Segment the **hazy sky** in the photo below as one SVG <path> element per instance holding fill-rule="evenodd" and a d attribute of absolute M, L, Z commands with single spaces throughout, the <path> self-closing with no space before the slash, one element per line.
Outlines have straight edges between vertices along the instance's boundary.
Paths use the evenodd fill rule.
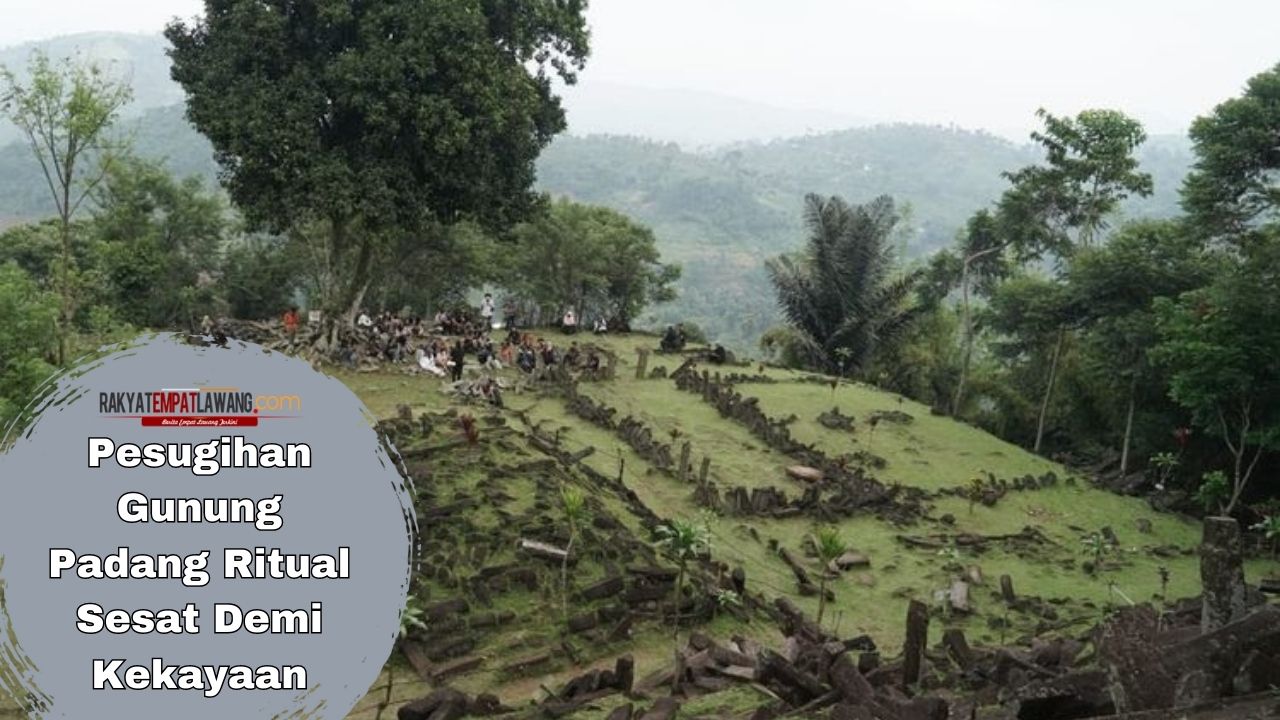
<path fill-rule="evenodd" d="M 949 123 L 1019 134 L 1033 123 L 1032 114 L 1041 104 L 1060 114 L 1098 105 L 1123 109 L 1144 121 L 1152 132 L 1181 131 L 1192 118 L 1238 92 L 1246 78 L 1280 61 L 1280 0 L 593 0 L 590 15 L 594 34 L 593 57 L 582 81 L 710 91 L 795 109 L 820 109 L 861 118 Z M 158 31 L 169 17 L 199 12 L 200 0 L 0 0 L 0 45 L 88 30 Z"/>

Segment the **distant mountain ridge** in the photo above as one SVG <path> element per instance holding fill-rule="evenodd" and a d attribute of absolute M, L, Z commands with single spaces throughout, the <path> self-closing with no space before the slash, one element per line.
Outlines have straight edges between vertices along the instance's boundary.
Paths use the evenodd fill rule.
<path fill-rule="evenodd" d="M 886 193 L 910 208 L 911 233 L 902 240 L 906 257 L 920 258 L 949 243 L 971 213 L 995 200 L 1007 185 L 1001 173 L 1042 160 L 1037 147 L 1020 145 L 988 133 L 947 127 L 900 124 L 850 128 L 757 142 L 739 142 L 693 151 L 674 142 L 627 135 L 566 135 L 557 139 L 540 157 L 538 186 L 541 190 L 622 211 L 653 227 L 664 256 L 685 266 L 680 299 L 655 311 L 650 322 L 693 321 L 718 340 L 743 348 L 778 318 L 763 271 L 763 259 L 799 247 L 804 239 L 800 211 L 805 193 L 837 194 L 857 203 Z M 56 39 L 48 44 L 51 55 L 65 53 L 82 41 L 91 57 L 100 52 L 132 70 L 136 98 L 124 121 L 139 154 L 163 160 L 178 175 L 199 175 L 214 183 L 217 176 L 210 145 L 183 117 L 182 92 L 169 79 L 163 37 L 104 34 Z M 1152 137 L 1139 152 L 1142 165 L 1155 179 L 1155 194 L 1125 203 L 1122 217 L 1165 217 L 1178 213 L 1177 192 L 1191 160 L 1189 142 L 1182 136 Z M 51 213 L 39 171 L 25 145 L 0 143 L 0 222 L 34 218 Z M 646 109 L 676 119 L 691 116 L 690 127 L 703 128 L 709 111 L 691 100 L 692 108 Z M 0 51 L 0 62 L 12 63 L 15 52 L 24 60 L 29 48 Z M 665 91 L 638 91 L 634 98 L 682 97 Z M 579 120 L 571 112 L 570 125 L 607 126 L 600 118 Z M 634 114 L 625 106 L 615 105 L 619 124 Z M 740 107 L 733 99 L 717 98 L 712 105 Z"/>

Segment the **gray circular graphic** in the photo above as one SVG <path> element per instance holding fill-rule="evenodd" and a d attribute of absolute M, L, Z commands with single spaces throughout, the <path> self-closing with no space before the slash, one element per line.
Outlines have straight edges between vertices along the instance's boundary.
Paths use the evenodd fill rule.
<path fill-rule="evenodd" d="M 0 461 L 0 700 L 7 693 L 34 717 L 182 718 L 342 718 L 367 691 L 393 646 L 407 592 L 416 524 L 407 487 L 360 401 L 340 382 L 313 370 L 306 362 L 237 342 L 226 348 L 191 345 L 179 336 L 154 336 L 89 362 L 53 382 L 34 409 L 34 419 Z"/>

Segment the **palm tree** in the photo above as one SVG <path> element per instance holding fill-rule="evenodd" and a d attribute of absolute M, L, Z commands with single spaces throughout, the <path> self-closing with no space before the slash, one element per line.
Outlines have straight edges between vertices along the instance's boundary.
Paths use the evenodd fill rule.
<path fill-rule="evenodd" d="M 656 531 L 659 537 L 657 545 L 666 556 L 677 564 L 678 576 L 674 591 L 673 624 L 673 644 L 678 636 L 680 600 L 689 562 L 708 550 L 710 543 L 710 531 L 706 524 L 676 519 L 665 525 L 659 526 Z"/>
<path fill-rule="evenodd" d="M 821 565 L 819 577 L 820 585 L 819 604 L 817 618 L 817 623 L 821 627 L 827 598 L 826 589 L 827 583 L 830 572 L 830 565 L 847 552 L 848 548 L 835 527 L 825 527 L 817 530 L 814 537 L 815 548 Z"/>
<path fill-rule="evenodd" d="M 805 220 L 810 235 L 804 251 L 769 260 L 766 267 L 787 323 L 799 333 L 812 365 L 833 373 L 865 371 L 878 348 L 897 339 L 919 313 L 908 302 L 920 273 L 895 274 L 895 257 L 891 236 L 900 216 L 890 198 L 884 196 L 864 205 L 850 205 L 838 197 L 824 198 L 812 194 L 806 197 Z"/>
<path fill-rule="evenodd" d="M 568 586 L 567 567 L 579 527 L 586 517 L 585 497 L 578 489 L 565 486 L 561 486 L 561 499 L 562 509 L 569 532 L 569 538 L 562 561 L 561 573 L 562 591 L 562 610 L 566 623 L 569 617 L 568 606 Z"/>

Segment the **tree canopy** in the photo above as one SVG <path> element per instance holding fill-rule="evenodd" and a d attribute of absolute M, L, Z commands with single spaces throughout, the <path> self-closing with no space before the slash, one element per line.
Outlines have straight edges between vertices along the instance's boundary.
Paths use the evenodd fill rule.
<path fill-rule="evenodd" d="M 868 367 L 878 347 L 897 338 L 917 314 L 910 300 L 918 273 L 897 273 L 892 235 L 900 217 L 891 198 L 881 197 L 864 205 L 850 205 L 839 197 L 806 196 L 805 221 L 810 234 L 805 249 L 796 255 L 784 255 L 767 262 L 767 269 L 785 318 L 806 342 L 812 364 L 835 372 L 860 371 Z"/>
<path fill-rule="evenodd" d="M 1206 236 L 1240 242 L 1253 235 L 1263 224 L 1280 222 L 1280 69 L 1279 65 L 1248 80 L 1244 95 L 1222 102 L 1209 115 L 1198 118 L 1192 125 L 1190 133 L 1197 159 L 1183 186 L 1183 205 L 1193 223 Z"/>
<path fill-rule="evenodd" d="M 652 231 L 619 213 L 608 209 L 559 200 L 551 204 L 546 212 L 517 227 L 513 232 L 515 244 L 509 251 L 504 283 L 509 289 L 535 304 L 544 317 L 553 318 L 565 309 L 572 308 L 583 318 L 602 318 L 615 327 L 629 326 L 647 305 L 663 302 L 674 298 L 673 284 L 680 276 L 680 267 L 661 263 Z"/>
<path fill-rule="evenodd" d="M 176 21 L 168 27 L 174 78 L 188 91 L 188 119 L 212 141 L 228 193 L 253 225 L 281 231 L 316 222 L 325 223 L 332 267 L 350 267 L 330 305 L 345 309 L 367 289 L 375 239 L 415 234 L 429 223 L 471 219 L 500 228 L 524 217 L 538 199 L 531 190 L 535 159 L 553 136 L 565 127 L 564 113 L 553 87 L 553 79 L 573 83 L 589 52 L 584 0 L 537 0 L 517 3 L 482 0 L 370 1 L 205 0 L 206 16 L 191 24 Z"/>

